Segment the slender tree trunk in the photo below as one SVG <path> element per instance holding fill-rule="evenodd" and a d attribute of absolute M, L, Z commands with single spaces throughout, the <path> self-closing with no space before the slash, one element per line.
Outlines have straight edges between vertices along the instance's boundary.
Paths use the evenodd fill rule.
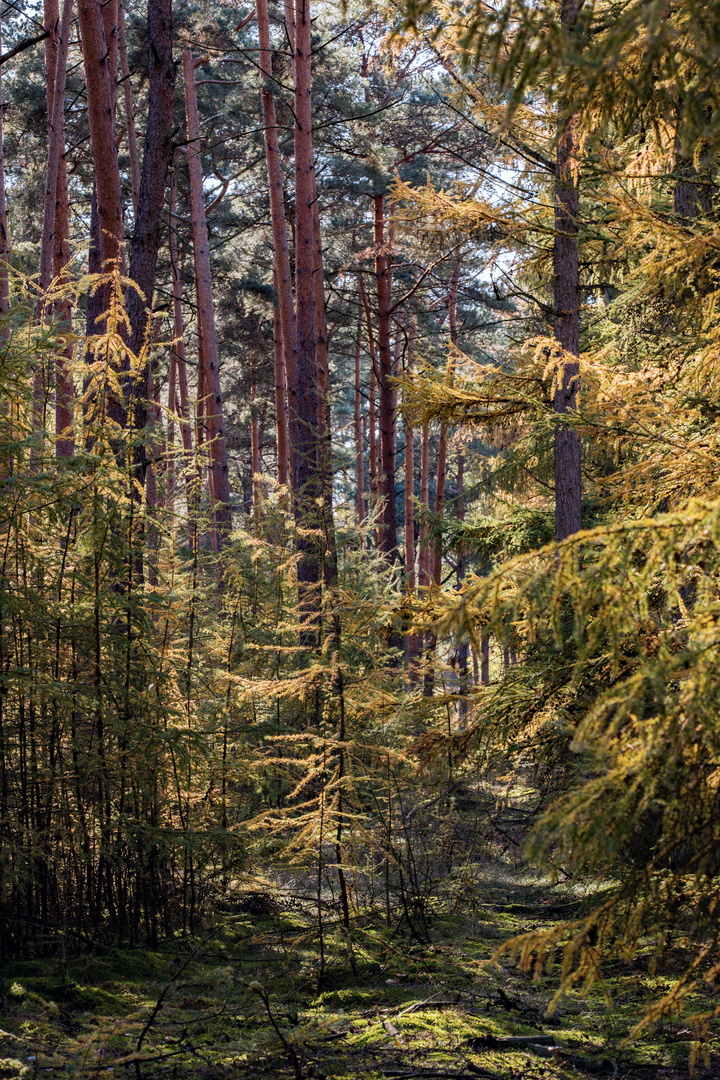
<path fill-rule="evenodd" d="M 82 43 L 90 136 L 90 146 L 94 169 L 94 182 L 91 213 L 91 246 L 88 260 L 90 273 L 120 269 L 123 261 L 122 194 L 117 152 L 115 124 L 115 91 L 117 27 L 115 0 L 101 7 L 100 0 L 78 0 L 78 19 Z M 108 308 L 109 292 L 104 286 L 87 299 L 87 334 L 92 335 L 103 331 L 97 321 Z M 106 417 L 122 428 L 126 425 L 125 402 L 108 392 L 105 409 Z"/>
<path fill-rule="evenodd" d="M 176 231 L 177 175 L 173 170 L 170 212 L 170 249 L 173 295 L 173 331 L 174 337 L 173 352 L 177 368 L 178 412 L 184 462 L 184 484 L 186 496 L 188 521 L 188 541 L 191 548 L 195 546 L 196 538 L 198 507 L 197 487 L 193 456 L 192 436 L 184 340 L 184 330 L 182 312 L 182 284 Z"/>
<path fill-rule="evenodd" d="M 146 503 L 148 523 L 147 532 L 147 564 L 149 584 L 153 586 L 157 585 L 157 559 L 159 536 L 157 520 L 158 513 L 157 466 L 158 455 L 155 438 L 156 434 L 156 420 L 155 409 L 151 406 L 148 411 L 147 424 L 147 464 L 145 480 Z M 146 392 L 148 400 L 152 401 L 154 393 L 154 376 L 149 366 L 146 370 L 147 381 Z"/>
<path fill-rule="evenodd" d="M 56 42 L 46 50 L 48 94 L 49 135 L 42 225 L 39 285 L 41 295 L 39 309 L 44 309 L 44 299 L 51 282 L 54 263 L 58 179 L 60 162 L 64 145 L 64 102 L 68 49 L 72 15 L 73 0 L 65 0 Z M 47 4 L 46 17 L 55 25 L 57 20 L 53 16 L 52 5 Z"/>
<path fill-rule="evenodd" d="M 198 112 L 192 52 L 186 46 L 183 50 L 183 64 L 188 135 L 188 159 L 191 193 L 191 213 L 193 229 L 198 315 L 202 336 L 204 374 L 207 381 L 207 403 L 206 424 L 215 503 L 215 517 L 218 545 L 227 543 L 231 529 L 230 488 L 223 416 L 223 406 L 213 302 L 209 244 L 205 211 Z"/>
<path fill-rule="evenodd" d="M 378 463 L 376 413 L 376 387 L 375 366 L 371 363 L 369 378 L 368 403 L 369 444 L 368 448 L 369 456 L 369 474 L 371 497 L 371 515 L 375 524 L 373 531 L 375 548 L 379 550 L 380 542 L 380 534 L 377 527 L 378 483 Z"/>
<path fill-rule="evenodd" d="M 261 489 L 261 471 L 258 416 L 255 407 L 255 403 L 257 399 L 257 380 L 255 366 L 253 361 L 251 376 L 251 413 L 250 426 L 251 448 L 251 463 L 253 479 L 253 513 L 257 517 L 262 502 Z"/>
<path fill-rule="evenodd" d="M 316 175 L 313 165 L 312 180 L 312 212 L 315 255 L 314 276 L 314 288 L 316 339 L 316 362 L 318 393 L 319 461 L 321 473 L 324 549 L 324 580 L 326 588 L 332 588 L 337 579 L 338 569 L 332 494 L 332 443 L 328 335 L 324 281 L 324 259 Z"/>
<path fill-rule="evenodd" d="M 555 235 L 553 265 L 554 287 L 554 338 L 569 357 L 579 358 L 579 254 L 578 231 L 579 196 L 577 169 L 579 149 L 578 127 L 580 118 L 576 115 L 570 118 L 558 140 L 556 159 L 555 205 Z M 559 542 L 582 528 L 581 508 L 582 488 L 580 435 L 566 426 L 557 426 L 555 432 L 555 537 Z M 579 360 L 564 358 L 556 368 L 555 411 L 562 414 L 577 410 L 579 383 Z M 561 25 L 566 33 L 572 29 L 581 0 L 561 0 Z"/>
<path fill-rule="evenodd" d="M 359 311 L 355 345 L 354 394 L 354 425 L 357 495 L 357 516 L 359 525 L 363 524 L 365 517 L 364 469 L 363 454 L 362 421 L 361 372 L 362 311 Z"/>
<path fill-rule="evenodd" d="M 412 593 L 415 589 L 415 547 L 414 524 L 414 431 L 408 419 L 405 423 L 405 453 L 404 457 L 405 471 L 404 481 L 405 547 L 406 584 L 408 592 Z M 407 370 L 408 376 L 412 371 L 413 359 L 411 350 L 408 355 Z M 413 333 L 412 326 L 410 333 L 412 341 Z"/>
<path fill-rule="evenodd" d="M 428 587 L 430 583 L 430 565 L 428 538 L 429 486 L 429 425 L 426 421 L 421 428 L 421 470 L 420 493 L 420 518 L 418 542 L 418 575 L 420 587 Z"/>
<path fill-rule="evenodd" d="M 2 102 L 2 82 L 1 78 L 2 70 L 0 66 L 0 317 L 8 315 L 9 307 L 9 240 L 6 201 L 5 171 L 4 164 L 4 106 Z M 1 336 L 8 338 L 8 327 L 3 327 Z"/>
<path fill-rule="evenodd" d="M 421 443 L 421 467 L 420 522 L 418 546 L 419 586 L 428 588 L 433 580 L 432 571 L 432 554 L 428 536 L 429 494 L 429 448 L 430 438 L 429 425 L 426 421 L 422 426 Z M 434 635 L 430 634 L 427 638 L 425 653 L 425 672 L 423 678 L 423 696 L 432 696 L 434 687 L 434 676 L 432 670 L 432 663 L 435 644 Z"/>
<path fill-rule="evenodd" d="M 87 96 L 91 151 L 93 160 L 99 230 L 98 248 L 102 265 L 120 265 L 122 238 L 122 197 L 116 145 L 114 105 L 114 82 L 117 34 L 110 30 L 110 41 L 106 40 L 106 32 L 100 0 L 78 0 L 78 16 L 82 42 Z M 105 13 L 109 23 L 112 17 L 112 5 L 108 3 Z"/>
<path fill-rule="evenodd" d="M 386 247 L 384 209 L 384 195 L 374 195 L 374 230 L 378 312 L 378 376 L 379 420 L 381 440 L 381 487 L 383 499 L 381 540 L 381 548 L 390 561 L 394 561 L 397 549 L 396 532 L 395 463 L 395 447 L 393 439 L 394 421 L 392 375 L 392 359 L 390 349 L 391 278 L 390 261 Z"/>
<path fill-rule="evenodd" d="M 278 294 L 279 296 L 277 266 L 275 262 L 274 271 L 273 341 L 274 345 L 274 376 L 277 456 L 277 477 L 279 486 L 288 487 L 288 424 L 286 367 L 284 353 L 284 344 Z"/>
<path fill-rule="evenodd" d="M 447 469 L 448 425 L 441 422 L 438 442 L 436 491 L 434 512 L 438 523 L 444 511 L 446 489 Z M 448 303 L 451 349 L 448 365 L 448 381 L 453 379 L 455 360 L 453 350 L 457 348 L 457 314 L 456 310 L 460 263 L 459 258 L 455 262 L 450 285 Z M 432 576 L 436 585 L 441 585 L 442 569 L 442 539 L 439 534 L 434 545 L 432 559 Z"/>
<path fill-rule="evenodd" d="M 47 109 L 48 115 L 48 173 L 52 167 L 51 145 L 54 137 L 58 138 L 59 148 L 55 185 L 52 231 L 52 262 L 50 274 L 46 269 L 47 284 L 43 285 L 43 246 L 46 242 L 46 223 L 44 219 L 41 247 L 41 292 L 46 291 L 51 276 L 61 281 L 70 258 L 69 233 L 69 207 L 64 124 L 64 97 L 56 113 L 57 83 L 61 82 L 64 95 L 67 52 L 70 33 L 71 3 L 67 7 L 67 29 L 60 26 L 57 0 L 45 0 L 44 13 L 44 26 L 52 32 L 46 40 Z M 74 440 L 72 435 L 74 388 L 68 365 L 73 353 L 73 341 L 69 340 L 63 352 L 57 354 L 55 365 L 55 449 L 57 458 L 70 457 L 74 450 Z M 63 296 L 56 303 L 55 316 L 70 335 L 71 330 L 71 304 L 68 296 Z M 64 51 L 61 60 L 63 75 L 58 79 L 58 55 Z M 56 132 L 54 127 L 59 115 L 60 131 Z M 63 24 L 66 16 L 63 8 Z"/>
<path fill-rule="evenodd" d="M 408 594 L 411 598 L 416 590 L 414 517 L 415 513 L 414 488 L 414 431 L 409 421 L 405 422 L 405 468 L 404 485 L 405 543 L 406 588 Z M 421 639 L 417 633 L 411 631 L 406 638 L 406 660 L 411 684 L 415 682 L 416 674 L 415 668 L 417 656 L 421 647 Z M 414 358 L 415 325 L 414 320 L 410 324 L 409 333 L 408 354 L 406 370 L 408 375 L 412 374 Z"/>
<path fill-rule="evenodd" d="M 488 686 L 490 682 L 490 647 L 489 638 L 486 634 L 481 639 L 481 683 Z"/>
<path fill-rule="evenodd" d="M 132 242 L 129 275 L 141 291 L 130 289 L 127 298 L 127 309 L 131 327 L 131 347 L 137 355 L 145 343 L 150 309 L 152 304 L 157 259 L 163 233 L 162 213 L 165 202 L 166 181 L 172 146 L 175 73 L 172 55 L 172 0 L 149 0 L 147 17 L 148 35 L 149 111 L 144 147 L 142 174 Z M 136 427 L 144 427 L 143 393 L 136 404 Z M 142 375 L 138 380 L 143 385 Z"/>
<path fill-rule="evenodd" d="M 167 452 L 165 460 L 166 478 L 166 505 L 172 519 L 174 519 L 176 474 L 175 418 L 178 414 L 177 401 L 177 358 L 173 349 L 171 350 L 168 367 L 168 409 L 166 431 Z"/>
<path fill-rule="evenodd" d="M 295 119 L 295 259 L 296 268 L 298 473 L 295 503 L 298 527 L 298 580 L 300 601 L 301 639 L 308 646 L 316 643 L 315 623 L 319 608 L 317 591 L 322 557 L 322 521 L 317 502 L 322 496 L 318 424 L 318 395 L 316 357 L 315 264 L 315 241 L 313 217 L 314 169 L 312 138 L 311 75 L 311 23 L 310 0 L 296 0 L 294 69 L 295 79 L 294 107 Z"/>
<path fill-rule="evenodd" d="M 261 100 L 263 119 L 276 282 L 275 286 L 280 327 L 287 393 L 288 467 L 290 483 L 297 491 L 298 463 L 297 457 L 298 437 L 297 372 L 297 327 L 285 216 L 283 178 L 280 157 L 275 103 L 272 88 L 272 53 L 267 5 L 267 0 L 259 0 L 256 6 L 259 43 L 259 65 L 261 77 Z M 290 46 L 294 50 L 294 36 Z"/>
<path fill-rule="evenodd" d="M 449 329 L 452 349 L 458 349 L 457 300 L 462 255 L 458 253 L 451 279 L 448 303 Z M 458 646 L 458 675 L 461 698 L 459 713 L 462 720 L 467 712 L 467 703 L 465 699 L 469 684 L 468 658 L 469 654 L 469 641 L 465 636 Z M 464 456 L 462 442 L 457 450 L 457 486 L 456 519 L 463 522 L 465 514 L 464 483 Z M 461 590 L 466 570 L 464 549 L 460 548 L 457 555 L 457 565 L 456 578 L 458 591 Z"/>
<path fill-rule="evenodd" d="M 370 372 L 368 402 L 369 448 L 369 472 L 371 495 L 371 515 L 375 521 L 379 497 L 379 481 L 378 454 L 376 419 L 376 396 L 375 391 L 377 383 L 378 362 L 370 308 L 363 277 L 359 273 L 358 278 L 358 286 L 362 307 L 365 313 L 368 341 L 368 349 L 371 363 Z M 375 526 L 374 531 L 374 538 L 376 550 L 380 548 L 380 530 Z"/>
<path fill-rule="evenodd" d="M 118 14 L 118 40 L 120 69 L 124 94 L 128 149 L 130 164 L 132 196 L 134 214 L 137 218 L 140 187 L 140 169 L 135 124 L 133 93 L 128 60 L 125 30 L 125 16 L 123 4 L 123 0 L 118 0 L 119 7 Z M 153 96 L 151 87 L 150 96 L 151 110 Z M 148 23 L 150 20 L 150 14 L 148 10 Z"/>

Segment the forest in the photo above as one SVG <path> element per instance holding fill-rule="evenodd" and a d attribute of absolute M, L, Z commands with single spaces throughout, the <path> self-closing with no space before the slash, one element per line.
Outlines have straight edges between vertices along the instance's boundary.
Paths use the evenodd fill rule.
<path fill-rule="evenodd" d="M 452 1080 L 669 1080 L 720 1075 L 720 313 L 720 5 L 708 0 L 174 0 L 0 0 L 0 1076 L 201 1080 L 238 1076 L 324 1080 L 442 1077 Z"/>

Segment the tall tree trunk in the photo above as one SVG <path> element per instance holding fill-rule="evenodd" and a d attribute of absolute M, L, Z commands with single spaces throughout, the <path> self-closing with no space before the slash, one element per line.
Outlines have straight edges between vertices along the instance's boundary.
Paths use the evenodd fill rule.
<path fill-rule="evenodd" d="M 429 425 L 426 421 L 421 428 L 421 472 L 420 495 L 420 520 L 418 544 L 418 574 L 420 587 L 428 588 L 432 582 L 431 551 L 428 536 L 429 496 L 429 450 L 430 436 Z M 431 668 L 434 646 L 429 635 L 430 646 L 426 651 L 426 668 L 423 680 L 423 696 L 432 696 L 434 684 L 434 679 Z"/>
<path fill-rule="evenodd" d="M 289 481 L 288 470 L 288 425 L 286 368 L 280 309 L 278 297 L 279 293 L 277 267 L 275 262 L 274 269 L 273 342 L 274 346 L 274 362 L 273 366 L 274 378 L 276 424 L 277 478 L 279 486 L 286 487 Z"/>
<path fill-rule="evenodd" d="M 481 639 L 481 671 L 480 675 L 482 685 L 489 685 L 490 681 L 490 644 L 488 635 L 484 634 Z"/>
<path fill-rule="evenodd" d="M 436 491 L 434 512 L 438 523 L 443 513 L 445 503 L 447 470 L 448 425 L 441 422 L 438 442 Z M 451 349 L 448 365 L 448 381 L 452 381 L 455 365 L 455 356 L 454 351 L 457 347 L 457 295 L 459 279 L 460 261 L 458 256 L 453 269 L 448 298 L 448 307 Z M 432 564 L 432 578 L 436 585 L 441 585 L 442 569 L 442 539 L 439 534 L 433 547 Z"/>
<path fill-rule="evenodd" d="M 428 587 L 430 583 L 430 557 L 428 541 L 429 485 L 429 448 L 430 436 L 428 423 L 424 422 L 421 431 L 421 468 L 420 491 L 420 517 L 418 543 L 418 578 L 420 587 Z"/>
<path fill-rule="evenodd" d="M 379 421 L 381 440 L 381 487 L 383 499 L 382 518 L 381 548 L 390 561 L 394 561 L 397 549 L 396 530 L 395 465 L 395 447 L 393 438 L 394 420 L 392 376 L 392 359 L 390 350 L 391 282 L 390 259 L 386 249 L 384 207 L 384 195 L 374 195 L 374 231 L 378 313 L 378 373 Z"/>
<path fill-rule="evenodd" d="M 368 439 L 369 465 L 369 474 L 371 498 L 370 503 L 371 515 L 375 525 L 373 531 L 375 548 L 380 549 L 380 535 L 376 518 L 379 495 L 378 474 L 378 457 L 376 411 L 376 386 L 375 367 L 371 362 L 369 377 L 368 402 L 368 413 L 369 435 Z"/>
<path fill-rule="evenodd" d="M 580 118 L 576 115 L 569 119 L 559 136 L 556 155 L 555 206 L 555 233 L 553 263 L 554 293 L 554 337 L 567 355 L 579 358 L 579 254 L 578 231 L 579 196 L 577 168 L 579 150 L 578 127 Z M 559 541 L 580 530 L 582 526 L 581 504 L 582 492 L 580 435 L 569 427 L 558 426 L 555 431 L 555 538 Z M 579 386 L 579 359 L 564 359 L 556 366 L 554 410 L 562 414 L 576 410 Z M 561 0 L 561 26 L 568 34 L 574 25 L 581 0 Z"/>
<path fill-rule="evenodd" d="M 405 448 L 404 463 L 405 467 L 404 484 L 404 514 L 406 585 L 408 592 L 413 593 L 415 589 L 415 551 L 414 518 L 415 507 L 414 502 L 414 432 L 410 422 L 407 418 L 405 424 Z M 412 373 L 413 365 L 414 323 L 410 326 L 410 343 L 408 352 L 407 369 L 408 376 Z"/>
<path fill-rule="evenodd" d="M 193 60 L 191 50 L 187 46 L 183 50 L 183 64 L 188 136 L 187 154 L 190 177 L 191 203 L 199 325 L 201 330 L 204 376 L 206 380 L 206 424 L 212 480 L 217 541 L 220 546 L 228 541 L 232 523 L 231 518 L 229 476 L 223 416 L 223 407 L 213 301 L 209 245 L 205 212 L 200 136 Z"/>
<path fill-rule="evenodd" d="M 409 421 L 405 421 L 405 473 L 404 480 L 405 544 L 406 590 L 411 598 L 416 592 L 415 548 L 415 536 L 414 519 L 415 511 L 414 488 L 414 431 Z M 406 636 L 406 661 L 411 685 L 416 681 L 416 662 L 422 643 L 420 635 L 413 631 Z M 415 323 L 412 319 L 409 330 L 408 353 L 406 369 L 408 375 L 412 374 L 414 361 Z"/>
<path fill-rule="evenodd" d="M 167 175 L 172 146 L 175 73 L 172 55 L 172 0 L 149 0 L 147 14 L 148 36 L 149 110 L 144 147 L 142 173 L 132 241 L 129 276 L 137 285 L 142 297 L 135 288 L 128 291 L 127 309 L 131 327 L 131 347 L 137 355 L 145 342 L 154 285 L 158 253 L 163 233 L 162 211 L 164 206 Z M 144 390 L 136 404 L 136 427 L 144 427 Z M 144 377 L 138 373 L 140 386 L 144 385 Z"/>
<path fill-rule="evenodd" d="M 326 587 L 332 588 L 337 580 L 338 568 L 332 493 L 332 443 L 328 335 L 324 281 L 324 260 L 316 174 L 313 166 L 312 203 L 313 227 L 315 254 L 314 279 L 315 319 L 316 327 L 316 362 L 318 394 L 319 462 L 321 472 L 324 549 L 324 579 Z"/>
<path fill-rule="evenodd" d="M 259 65 L 261 77 L 261 100 L 263 119 L 276 282 L 275 286 L 282 341 L 282 357 L 284 361 L 287 392 L 288 464 L 291 485 L 297 491 L 298 465 L 297 346 L 297 327 L 285 216 L 283 178 L 280 159 L 275 103 L 272 88 L 272 55 L 267 4 L 267 0 L 259 0 L 256 7 L 259 43 Z M 290 47 L 294 48 L 294 37 Z"/>
<path fill-rule="evenodd" d="M 364 465 L 363 458 L 362 415 L 361 380 L 361 359 L 362 311 L 359 311 L 355 345 L 354 394 L 354 426 L 356 469 L 357 499 L 357 512 L 358 524 L 362 525 L 365 519 Z"/>
<path fill-rule="evenodd" d="M 56 208 L 59 170 L 64 144 L 64 101 L 68 50 L 72 16 L 73 0 L 65 0 L 60 24 L 56 40 L 46 49 L 48 117 L 49 134 L 44 196 L 39 279 L 40 296 L 40 310 L 44 308 L 44 298 L 51 282 L 54 265 L 56 222 Z M 45 21 L 51 21 L 54 27 L 57 21 L 57 7 L 51 3 L 46 5 Z"/>
<path fill-rule="evenodd" d="M 51 212 L 44 207 L 43 235 L 41 245 L 41 293 L 47 288 L 51 276 L 60 281 L 70 258 L 68 185 L 65 152 L 64 105 L 65 76 L 72 4 L 63 9 L 63 25 L 67 17 L 67 27 L 59 25 L 58 0 L 44 0 L 44 26 L 50 31 L 45 50 L 47 86 L 48 138 L 48 173 L 52 167 L 51 145 L 54 138 L 58 138 L 58 160 L 55 175 L 54 205 Z M 55 364 L 55 407 L 56 457 L 63 458 L 71 456 L 74 450 L 74 440 L 72 434 L 74 389 L 69 367 L 73 352 L 72 342 L 69 338 L 65 350 L 57 354 Z M 70 336 L 71 330 L 71 304 L 68 296 L 63 296 L 56 302 L 55 315 Z M 51 271 L 44 270 L 47 282 L 43 287 L 43 245 L 47 243 L 45 213 L 52 214 Z M 61 81 L 63 101 L 58 100 L 58 85 Z M 61 59 L 62 75 L 58 78 L 58 55 Z M 59 120 L 60 132 L 54 129 Z M 46 179 L 46 193 L 49 186 Z"/>
<path fill-rule="evenodd" d="M 101 6 L 100 0 L 78 0 L 78 19 L 82 43 L 90 136 L 90 145 L 94 171 L 94 181 L 91 216 L 91 247 L 89 255 L 89 271 L 94 273 L 122 266 L 122 194 L 117 152 L 115 126 L 116 18 L 116 7 L 114 2 Z M 108 307 L 108 290 L 102 287 L 88 298 L 87 331 L 90 335 L 103 331 L 96 321 Z M 126 422 L 125 403 L 109 393 L 106 404 L 106 416 L 123 428 Z"/>
<path fill-rule="evenodd" d="M 309 0 L 296 0 L 294 69 L 295 79 L 294 107 L 295 119 L 295 259 L 296 268 L 298 471 L 295 503 L 298 528 L 298 576 L 301 628 L 301 641 L 309 646 L 316 643 L 315 625 L 319 598 L 317 594 L 322 554 L 322 521 L 317 502 L 322 496 L 318 427 L 318 402 L 316 361 L 315 264 L 315 241 L 313 217 L 314 173 L 312 138 L 311 77 L 311 17 Z"/>
<path fill-rule="evenodd" d="M 251 448 L 251 463 L 253 482 L 253 509 L 256 519 L 260 508 L 262 499 L 261 492 L 261 470 L 258 416 L 254 405 L 257 399 L 257 380 L 254 360 L 251 375 L 251 413 L 250 426 Z"/>
<path fill-rule="evenodd" d="M 171 190 L 170 219 L 170 247 L 173 299 L 173 333 L 174 337 L 173 352 L 177 368 L 178 412 L 184 462 L 184 484 L 186 496 L 188 523 L 188 540 L 191 548 L 195 547 L 198 510 L 198 491 L 194 466 L 186 361 L 185 357 L 184 334 L 182 311 L 182 284 L 176 231 L 177 173 L 173 171 Z"/>
<path fill-rule="evenodd" d="M 116 144 L 114 105 L 114 84 L 117 34 L 110 28 L 110 41 L 106 40 L 106 28 L 103 18 L 103 13 L 111 27 L 112 4 L 106 5 L 105 14 L 99 0 L 78 0 L 78 16 L 82 42 L 88 109 L 91 151 L 93 160 L 98 219 L 100 228 L 98 243 L 101 265 L 119 265 L 122 240 L 122 196 Z"/>
<path fill-rule="evenodd" d="M 118 16 L 118 40 L 120 69 L 124 94 L 128 149 L 130 163 L 132 198 L 134 214 L 137 218 L 140 187 L 140 174 L 139 159 L 135 126 L 133 93 L 128 60 L 125 30 L 125 17 L 123 0 L 118 0 L 119 5 Z M 152 89 L 151 87 L 150 100 L 152 110 Z M 150 20 L 150 14 L 148 10 L 148 23 Z M 152 34 L 148 35 L 152 42 Z"/>
<path fill-rule="evenodd" d="M 461 252 L 458 253 L 451 280 L 448 302 L 449 330 L 452 349 L 458 350 L 457 301 L 461 263 Z M 469 684 L 468 658 L 469 654 L 469 640 L 464 636 L 458 647 L 457 657 L 458 661 L 458 675 L 461 698 L 459 713 L 462 720 L 467 712 L 467 704 L 465 697 Z M 464 456 L 462 443 L 459 444 L 457 454 L 457 481 L 456 520 L 463 522 L 465 514 L 464 479 Z M 457 554 L 457 567 L 456 574 L 457 588 L 461 591 L 466 569 L 465 551 L 461 546 Z"/>
<path fill-rule="evenodd" d="M 0 69 L 0 317 L 8 314 L 9 308 L 9 240 L 7 216 L 4 158 L 4 107 L 2 103 L 2 95 L 1 66 Z M 2 337 L 8 337 L 8 328 L 3 326 Z"/>
<path fill-rule="evenodd" d="M 368 349 L 370 357 L 370 369 L 368 401 L 369 449 L 369 473 L 371 498 L 370 503 L 371 517 L 375 520 L 379 498 L 379 469 L 378 465 L 379 449 L 377 442 L 376 409 L 376 391 L 378 366 L 375 340 L 373 332 L 371 312 L 362 274 L 358 274 L 358 286 L 362 307 L 365 313 L 368 341 Z M 380 530 L 375 526 L 374 531 L 374 538 L 376 550 L 380 548 Z"/>
<path fill-rule="evenodd" d="M 168 367 L 168 408 L 166 430 L 167 451 L 165 460 L 166 478 L 166 504 L 171 520 L 174 519 L 176 478 L 175 419 L 178 413 L 177 402 L 177 358 L 174 350 L 171 350 Z"/>

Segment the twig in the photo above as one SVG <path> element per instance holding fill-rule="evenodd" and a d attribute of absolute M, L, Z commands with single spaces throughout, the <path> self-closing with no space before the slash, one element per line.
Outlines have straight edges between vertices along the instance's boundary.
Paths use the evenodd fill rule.
<path fill-rule="evenodd" d="M 293 1067 L 296 1080 L 302 1080 L 302 1070 L 299 1056 L 295 1048 L 288 1040 L 285 1036 L 277 1023 L 270 1007 L 269 997 L 266 992 L 258 982 L 249 983 L 249 989 L 258 995 L 263 1004 L 269 1020 L 283 1048 Z"/>
<path fill-rule="evenodd" d="M 213 929 L 206 936 L 200 944 L 192 951 L 166 984 L 157 1000 L 149 1017 L 138 1038 L 134 1053 L 139 1054 L 144 1040 L 162 1006 L 165 996 L 173 983 L 215 933 L 217 929 Z M 141 1079 L 140 1060 L 135 1059 L 135 1067 L 137 1080 Z"/>

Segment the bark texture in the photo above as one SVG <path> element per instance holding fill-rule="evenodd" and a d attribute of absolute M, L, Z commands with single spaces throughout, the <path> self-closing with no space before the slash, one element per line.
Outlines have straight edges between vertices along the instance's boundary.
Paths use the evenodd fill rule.
<path fill-rule="evenodd" d="M 286 487 L 289 481 L 288 466 L 288 422 L 286 365 L 284 351 L 284 342 L 279 302 L 279 294 L 277 268 L 275 263 L 274 272 L 273 340 L 274 350 L 273 370 L 274 378 L 277 461 L 277 477 L 279 485 Z"/>
<path fill-rule="evenodd" d="M 358 524 L 362 525 L 365 519 L 365 504 L 362 417 L 361 376 L 361 366 L 362 312 L 359 312 L 355 346 L 354 389 L 354 426 L 357 496 L 357 514 Z"/>
<path fill-rule="evenodd" d="M 6 194 L 4 160 L 4 110 L 1 103 L 2 93 L 1 68 L 0 69 L 0 315 L 7 315 L 9 308 L 9 278 L 8 269 L 9 241 L 6 202 Z M 6 328 L 3 328 L 3 337 L 7 336 Z M 0 50 L 1 48 L 1 27 L 0 29 Z"/>
<path fill-rule="evenodd" d="M 164 207 L 167 175 L 172 146 L 173 115 L 175 76 L 172 54 L 172 0 L 148 0 L 148 41 L 149 109 L 144 148 L 142 173 L 132 241 L 129 275 L 139 288 L 142 296 L 133 288 L 128 293 L 127 308 L 131 326 L 131 348 L 138 354 L 145 341 L 148 321 L 148 311 L 151 307 L 158 253 L 163 234 L 162 212 Z M 137 404 L 136 426 L 144 428 L 145 414 L 141 399 Z M 139 373 L 139 384 L 144 385 L 144 373 Z"/>
<path fill-rule="evenodd" d="M 213 301 L 209 243 L 205 210 L 200 136 L 193 57 L 190 49 L 186 47 L 183 51 L 183 71 L 184 75 L 188 141 L 187 153 L 191 193 L 191 206 L 198 313 L 201 351 L 201 370 L 203 385 L 198 404 L 204 400 L 206 439 L 208 446 L 217 543 L 220 547 L 228 541 L 231 529 L 231 512 L 228 464 L 223 415 L 223 402 L 220 382 L 219 363 Z"/>
<path fill-rule="evenodd" d="M 383 500 L 382 515 L 381 548 L 390 561 L 394 561 L 397 551 L 396 525 L 395 460 L 394 423 L 394 398 L 392 382 L 392 359 L 390 347 L 391 293 L 391 278 L 390 259 L 386 245 L 384 195 L 374 195 L 374 229 L 378 316 L 378 371 L 379 423 L 381 439 L 381 488 Z"/>
<path fill-rule="evenodd" d="M 184 330 L 182 308 L 182 281 L 178 250 L 176 225 L 177 181 L 177 174 L 174 170 L 171 187 L 170 222 L 170 249 L 173 297 L 173 351 L 177 372 L 176 407 L 180 429 L 184 467 L 184 484 L 187 506 L 188 528 L 188 541 L 191 548 L 195 547 L 197 526 L 198 502 L 198 490 L 194 465 L 186 362 L 184 340 Z"/>
<path fill-rule="evenodd" d="M 297 388 L 297 330 L 288 242 L 285 219 L 284 188 L 279 148 L 275 103 L 272 88 L 272 55 L 267 4 L 267 0 L 258 0 L 256 7 L 259 43 L 259 64 L 261 79 L 261 97 L 275 267 L 275 286 L 282 350 L 281 358 L 285 368 L 284 379 L 287 391 L 287 436 L 288 440 L 286 478 L 281 483 L 290 482 L 296 489 L 298 474 L 297 448 L 298 444 Z M 279 472 L 281 450 L 278 442 Z"/>
<path fill-rule="evenodd" d="M 55 176 L 54 204 L 51 211 L 44 207 L 40 279 L 41 291 L 47 288 L 51 278 L 60 280 L 70 258 L 69 231 L 69 208 L 64 119 L 64 89 L 72 3 L 63 7 L 63 26 L 60 25 L 58 0 L 44 0 L 44 24 L 49 33 L 45 46 L 47 90 L 48 138 L 48 172 L 51 167 L 51 145 L 56 138 L 58 158 Z M 64 353 L 57 353 L 55 368 L 55 451 L 58 458 L 70 457 L 74 450 L 74 439 L 72 434 L 74 389 L 69 367 L 73 351 L 72 342 L 69 338 Z M 61 297 L 55 304 L 55 317 L 69 335 L 71 331 L 71 305 L 68 297 Z M 48 242 L 50 249 L 51 270 L 43 273 L 44 246 Z M 46 214 L 52 217 L 51 238 L 46 235 Z M 60 53 L 64 73 L 58 78 L 58 58 Z M 62 83 L 62 100 L 58 100 L 58 83 Z M 66 15 L 67 8 L 67 27 L 64 26 Z M 49 185 L 46 178 L 46 196 Z"/>
<path fill-rule="evenodd" d="M 318 422 L 318 397 L 316 356 L 315 267 L 315 233 L 313 220 L 314 168 L 312 137 L 311 76 L 311 17 L 309 0 L 296 0 L 294 68 L 295 78 L 294 108 L 295 118 L 295 249 L 297 340 L 297 479 L 295 490 L 295 517 L 298 528 L 298 580 L 300 596 L 301 639 L 304 644 L 314 645 L 316 640 L 315 625 L 319 609 L 318 583 L 320 579 L 323 542 L 322 529 L 323 523 L 319 505 L 322 495 Z"/>
<path fill-rule="evenodd" d="M 106 41 L 106 32 L 100 0 L 78 0 L 78 18 L 82 41 L 87 96 L 91 151 L 93 158 L 98 227 L 98 249 L 102 266 L 120 264 L 122 237 L 122 195 L 117 153 L 114 108 L 114 89 L 113 36 L 116 44 L 116 34 L 110 33 L 110 41 Z"/>
<path fill-rule="evenodd" d="M 131 173 L 132 198 L 134 214 L 137 215 L 140 189 L 140 174 L 139 159 L 135 126 L 133 93 L 128 60 L 125 32 L 125 17 L 123 3 L 119 0 L 118 19 L 118 38 L 120 69 L 124 95 L 127 139 Z"/>

